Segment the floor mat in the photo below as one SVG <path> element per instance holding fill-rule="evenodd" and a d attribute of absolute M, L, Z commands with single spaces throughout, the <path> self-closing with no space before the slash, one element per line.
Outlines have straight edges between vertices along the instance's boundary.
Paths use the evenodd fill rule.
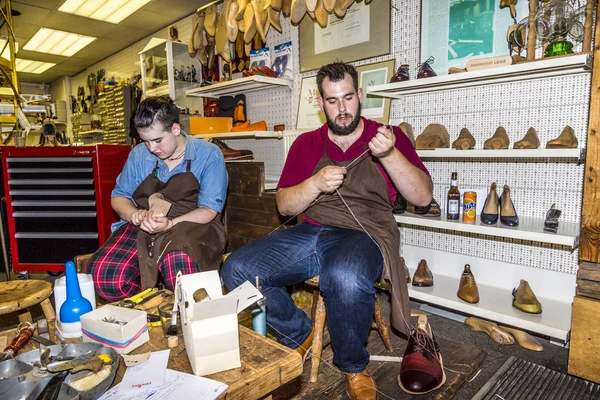
<path fill-rule="evenodd" d="M 526 400 L 576 399 L 581 400 L 600 398 L 600 385 L 578 378 L 511 356 L 498 371 L 481 389 L 473 398 L 473 400 Z"/>

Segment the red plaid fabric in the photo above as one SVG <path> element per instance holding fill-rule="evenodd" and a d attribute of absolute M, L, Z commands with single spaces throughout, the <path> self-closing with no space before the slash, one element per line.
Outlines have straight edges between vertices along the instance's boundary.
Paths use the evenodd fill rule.
<path fill-rule="evenodd" d="M 108 301 L 117 301 L 141 292 L 140 274 L 136 242 L 137 234 L 140 228 L 131 224 L 126 224 L 113 233 L 109 238 L 93 255 L 87 263 L 87 273 L 92 274 L 94 282 L 96 293 Z M 166 254 L 159 264 L 159 270 L 162 274 L 167 288 L 173 290 L 175 284 L 177 272 L 180 271 L 185 274 L 200 272 L 199 266 L 186 254 L 182 251 L 173 251 Z"/>

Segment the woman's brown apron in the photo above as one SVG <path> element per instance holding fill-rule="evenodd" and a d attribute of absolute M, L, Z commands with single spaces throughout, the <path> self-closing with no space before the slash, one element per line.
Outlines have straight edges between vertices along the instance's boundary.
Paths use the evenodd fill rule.
<path fill-rule="evenodd" d="M 363 231 L 362 227 L 358 224 L 346 207 L 345 201 L 363 227 L 374 239 L 380 247 L 384 258 L 384 266 L 382 278 L 390 281 L 392 302 L 392 325 L 398 330 L 408 335 L 408 327 L 410 323 L 410 306 L 407 283 L 408 271 L 400 259 L 399 253 L 400 247 L 400 236 L 398 227 L 392 213 L 392 205 L 386 182 L 375 162 L 368 156 L 364 156 L 352 163 L 348 168 L 343 184 L 338 190 L 340 195 L 336 192 L 319 195 L 316 203 L 308 208 L 304 213 L 306 217 L 319 223 L 349 229 Z M 348 166 L 352 161 L 347 161 L 336 163 L 327 157 L 327 143 L 325 143 L 322 157 L 313 171 L 313 175 L 327 165 Z M 363 140 L 363 147 L 366 151 L 367 145 Z"/>
<path fill-rule="evenodd" d="M 202 271 L 215 270 L 219 268 L 226 241 L 225 232 L 220 213 L 211 222 L 204 224 L 184 221 L 176 224 L 170 229 L 153 234 L 140 230 L 137 236 L 137 247 L 142 289 L 154 287 L 158 279 L 158 265 L 164 255 L 175 250 L 180 250 L 189 255 Z M 167 216 L 170 220 L 197 209 L 197 200 L 200 189 L 200 184 L 190 169 L 191 160 L 187 160 L 187 171 L 173 176 L 166 182 L 160 181 L 156 175 L 158 171 L 158 160 L 152 173 L 146 177 L 133 193 L 133 198 L 141 209 L 149 209 L 148 198 L 155 193 L 161 193 L 166 201 L 172 204 Z"/>

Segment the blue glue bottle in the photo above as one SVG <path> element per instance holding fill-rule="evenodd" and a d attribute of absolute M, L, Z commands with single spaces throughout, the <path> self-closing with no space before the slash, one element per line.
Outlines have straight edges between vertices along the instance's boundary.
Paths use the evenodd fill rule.
<path fill-rule="evenodd" d="M 264 297 L 258 300 L 252 310 L 252 330 L 261 335 L 266 337 L 266 298 Z M 259 279 L 257 275 L 256 280 L 256 286 L 258 290 L 262 293 L 261 288 L 259 284 Z"/>
<path fill-rule="evenodd" d="M 92 311 L 92 305 L 86 298 L 82 296 L 74 263 L 70 261 L 65 264 L 66 284 L 66 290 L 67 294 L 66 299 L 60 307 L 59 316 L 59 330 L 64 337 L 74 337 L 81 336 L 81 326 L 80 319 L 81 315 L 85 314 Z"/>

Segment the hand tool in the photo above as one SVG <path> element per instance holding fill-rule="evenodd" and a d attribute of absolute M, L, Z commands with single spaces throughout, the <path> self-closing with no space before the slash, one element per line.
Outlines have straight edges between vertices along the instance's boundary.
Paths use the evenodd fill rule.
<path fill-rule="evenodd" d="M 64 371 L 68 371 L 71 373 L 75 373 L 84 370 L 89 370 L 95 373 L 99 372 L 105 364 L 112 364 L 113 360 L 106 354 L 103 353 L 98 355 L 94 354 L 79 357 L 72 360 L 53 362 L 47 365 L 47 371 L 54 373 Z"/>
<path fill-rule="evenodd" d="M 160 305 L 164 300 L 163 296 L 166 292 L 164 290 L 160 290 L 145 298 L 139 302 L 137 304 L 134 308 L 138 310 L 144 311 Z"/>
<path fill-rule="evenodd" d="M 122 307 L 129 308 L 133 308 L 142 300 L 147 297 L 148 297 L 158 290 L 157 288 L 149 288 L 138 294 L 130 297 L 126 298 L 119 302 L 119 306 Z"/>
<path fill-rule="evenodd" d="M 44 346 L 52 346 L 57 344 L 51 341 L 51 340 L 41 336 L 37 335 L 32 335 L 30 339 Z"/>
<path fill-rule="evenodd" d="M 31 323 L 27 322 L 21 322 L 17 328 L 17 333 L 15 337 L 12 341 L 10 345 L 4 349 L 3 353 L 0 354 L 0 362 L 9 359 L 14 358 L 18 353 L 29 341 L 35 329 Z"/>
<path fill-rule="evenodd" d="M 60 393 L 62 387 L 62 383 L 68 374 L 67 370 L 63 372 L 59 373 L 54 376 L 49 380 L 47 384 L 37 397 L 36 400 L 56 400 Z"/>

